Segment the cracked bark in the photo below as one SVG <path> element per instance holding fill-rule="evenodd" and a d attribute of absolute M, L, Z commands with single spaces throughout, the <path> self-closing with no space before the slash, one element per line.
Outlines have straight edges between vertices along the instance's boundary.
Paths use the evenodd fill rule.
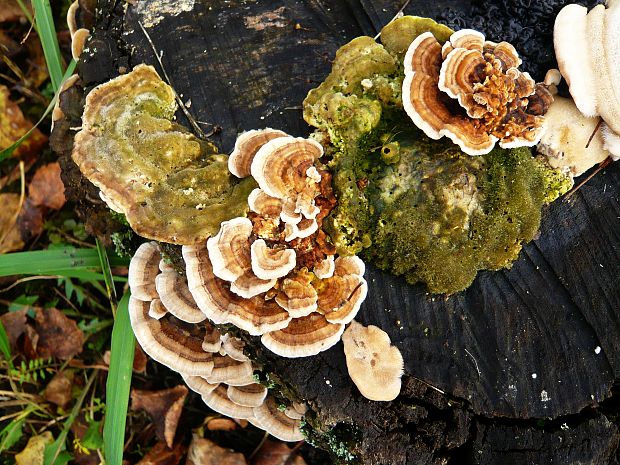
<path fill-rule="evenodd" d="M 616 399 L 612 389 L 620 371 L 620 236 L 619 219 L 620 169 L 616 164 L 597 176 L 568 201 L 559 200 L 545 210 L 540 237 L 527 246 L 511 270 L 481 273 L 469 290 L 449 298 L 426 295 L 422 286 L 414 286 L 368 267 L 369 297 L 358 320 L 384 328 L 404 355 L 407 373 L 400 398 L 391 403 L 372 403 L 362 398 L 348 379 L 341 344 L 321 355 L 292 362 L 272 356 L 255 341 L 253 347 L 268 369 L 313 406 L 316 416 L 311 424 L 325 429 L 338 424 L 333 433 L 312 435 L 317 442 L 334 450 L 351 451 L 366 463 L 415 464 L 616 463 L 619 438 Z M 196 120 L 223 127 L 214 140 L 224 152 L 230 152 L 239 131 L 260 127 L 275 127 L 296 135 L 308 135 L 299 107 L 306 93 L 327 75 L 335 50 L 356 35 L 374 35 L 400 8 L 402 1 L 327 0 L 260 2 L 196 0 L 192 11 L 161 14 L 161 22 L 147 29 L 179 94 L 192 101 L 190 109 Z M 152 51 L 137 22 L 145 19 L 131 3 L 100 0 L 93 36 L 78 68 L 86 90 L 140 63 L 152 64 L 160 71 Z M 51 143 L 61 156 L 69 197 L 79 204 L 92 231 L 104 236 L 118 228 L 98 199 L 96 190 L 83 181 L 70 159 L 72 128 L 80 125 L 78 106 L 84 103 L 79 85 L 61 98 L 68 117 L 55 128 Z M 414 1 L 405 13 L 432 16 L 449 3 L 462 8 L 467 2 L 442 0 L 422 5 Z M 165 1 L 150 1 L 153 9 Z M 189 127 L 180 111 L 177 119 Z"/>

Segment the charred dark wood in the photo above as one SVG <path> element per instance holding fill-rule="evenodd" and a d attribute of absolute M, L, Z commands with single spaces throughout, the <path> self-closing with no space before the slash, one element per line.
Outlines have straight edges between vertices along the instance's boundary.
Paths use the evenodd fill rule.
<path fill-rule="evenodd" d="M 545 210 L 539 238 L 526 246 L 511 270 L 481 273 L 469 290 L 449 298 L 427 295 L 423 289 L 368 267 L 369 296 L 357 318 L 363 323 L 376 325 L 386 330 L 405 358 L 406 375 L 401 396 L 391 403 L 373 403 L 362 398 L 348 378 L 341 344 L 318 356 L 294 361 L 278 359 L 252 342 L 266 368 L 291 392 L 309 401 L 313 407 L 311 439 L 346 456 L 351 452 L 365 463 L 409 464 L 616 463 L 619 437 L 616 400 L 612 388 L 620 370 L 620 165 L 605 169 L 568 200 L 559 200 Z M 374 35 L 400 8 L 402 1 L 291 1 L 263 2 L 195 0 L 189 11 L 157 12 L 165 0 L 141 1 L 131 5 L 121 1 L 99 0 L 95 28 L 78 68 L 86 90 L 142 63 L 152 64 L 161 72 L 150 45 L 138 22 L 144 23 L 177 92 L 192 105 L 188 109 L 205 132 L 215 125 L 223 128 L 214 138 L 224 152 L 229 152 L 239 131 L 267 126 L 282 129 L 294 135 L 307 135 L 310 130 L 301 118 L 301 103 L 306 93 L 326 76 L 336 49 L 357 35 Z M 70 196 L 90 217 L 92 232 L 108 233 L 119 225 L 104 222 L 107 210 L 98 200 L 97 190 L 84 181 L 70 159 L 72 127 L 79 126 L 80 87 L 62 97 L 68 119 L 54 130 L 54 148 L 61 154 Z M 447 6 L 463 8 L 470 2 L 446 1 L 412 3 L 405 11 L 410 14 L 435 16 Z M 190 127 L 180 111 L 177 119 Z"/>

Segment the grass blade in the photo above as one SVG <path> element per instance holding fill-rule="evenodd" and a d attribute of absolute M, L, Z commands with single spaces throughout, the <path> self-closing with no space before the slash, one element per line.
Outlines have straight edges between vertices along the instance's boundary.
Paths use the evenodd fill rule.
<path fill-rule="evenodd" d="M 84 280 L 106 280 L 101 269 L 101 264 L 98 252 L 94 249 L 80 249 L 72 247 L 62 247 L 47 250 L 24 252 L 0 255 L 0 277 L 22 274 L 27 275 L 55 275 L 78 278 Z M 114 255 L 109 257 L 109 266 L 128 266 L 128 260 Z M 127 278 L 119 277 L 113 277 L 115 281 L 124 282 Z"/>
<path fill-rule="evenodd" d="M 10 365 L 11 365 L 11 355 L 9 339 L 5 329 L 1 321 L 0 322 L 0 350 Z"/>
<path fill-rule="evenodd" d="M 106 409 L 103 433 L 104 445 L 104 454 L 106 465 L 121 465 L 123 455 L 125 428 L 131 381 L 135 344 L 135 340 L 131 326 L 128 312 L 129 292 L 128 290 L 119 303 L 112 333 L 110 362 L 106 386 Z"/>
<path fill-rule="evenodd" d="M 45 119 L 52 110 L 59 96 L 59 91 L 57 90 L 53 98 L 43 114 L 36 124 L 32 126 L 29 130 L 10 146 L 0 151 L 0 162 L 11 156 L 17 147 L 32 134 L 32 133 Z M 72 59 L 62 79 L 63 82 L 72 74 L 76 66 L 76 62 Z"/>
<path fill-rule="evenodd" d="M 106 287 L 107 295 L 110 302 L 111 308 L 114 314 L 116 313 L 117 299 L 116 290 L 114 285 L 112 272 L 110 266 L 109 258 L 107 252 L 105 248 L 97 238 L 96 243 L 96 248 L 99 256 L 100 264 L 103 274 Z"/>
<path fill-rule="evenodd" d="M 58 91 L 61 85 L 63 73 L 62 68 L 62 59 L 59 47 L 50 4 L 49 0 L 33 0 L 34 13 L 39 35 L 46 60 L 48 70 L 54 91 Z"/>

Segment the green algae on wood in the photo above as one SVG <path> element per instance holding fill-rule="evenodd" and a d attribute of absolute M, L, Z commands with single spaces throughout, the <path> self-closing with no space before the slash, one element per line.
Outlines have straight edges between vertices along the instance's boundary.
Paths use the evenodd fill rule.
<path fill-rule="evenodd" d="M 318 129 L 315 135 L 327 145 L 338 204 L 326 222 L 326 227 L 340 254 L 360 253 L 380 268 L 405 277 L 410 283 L 425 282 L 430 292 L 450 294 L 468 288 L 479 270 L 509 267 L 517 257 L 524 243 L 533 239 L 540 225 L 542 207 L 570 188 L 570 180 L 533 157 L 529 149 L 495 150 L 484 156 L 470 157 L 448 142 L 430 140 L 412 124 L 403 110 L 400 90 L 403 78 L 402 57 L 406 42 L 429 30 L 443 42 L 451 31 L 426 18 L 404 17 L 385 27 L 381 36 L 385 46 L 368 37 L 356 38 L 337 52 L 331 73 L 319 87 L 310 91 L 304 103 L 304 119 Z"/>
<path fill-rule="evenodd" d="M 177 244 L 191 244 L 203 241 L 217 232 L 222 221 L 245 214 L 247 210 L 247 196 L 256 184 L 250 179 L 239 182 L 228 173 L 226 155 L 218 154 L 214 145 L 195 138 L 187 129 L 173 121 L 177 107 L 173 91 L 150 66 L 138 65 L 134 70 L 95 88 L 87 96 L 81 131 L 76 136 L 72 157 L 84 175 L 100 189 L 108 204 L 116 210 L 125 214 L 130 226 L 142 237 Z"/>

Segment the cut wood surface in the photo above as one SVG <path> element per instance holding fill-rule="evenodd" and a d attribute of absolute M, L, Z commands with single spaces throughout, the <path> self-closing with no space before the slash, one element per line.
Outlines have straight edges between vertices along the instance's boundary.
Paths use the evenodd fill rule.
<path fill-rule="evenodd" d="M 390 403 L 373 403 L 362 398 L 348 377 L 341 343 L 316 357 L 286 361 L 261 351 L 271 369 L 312 404 L 323 424 L 345 423 L 359 427 L 357 453 L 368 463 L 446 463 L 502 463 L 608 463 L 615 454 L 620 436 L 616 425 L 604 414 L 613 407 L 612 388 L 620 372 L 620 166 L 615 164 L 597 175 L 568 199 L 560 199 L 545 209 L 539 238 L 526 246 L 510 270 L 480 273 L 469 290 L 450 297 L 428 295 L 422 286 L 416 286 L 367 266 L 369 293 L 357 319 L 384 329 L 405 359 L 406 376 L 401 397 Z M 205 133 L 217 125 L 222 130 L 211 139 L 229 154 L 240 131 L 271 126 L 303 137 L 311 131 L 302 119 L 301 104 L 308 90 L 318 85 L 328 73 L 336 50 L 357 35 L 375 35 L 396 13 L 403 1 L 297 1 L 143 0 L 128 3 L 100 0 L 96 26 L 82 58 L 80 73 L 87 89 L 141 63 L 151 64 L 162 74 L 141 22 L 150 37 L 177 92 Z M 412 2 L 404 13 L 431 17 L 447 5 L 461 6 L 466 2 Z M 181 111 L 177 119 L 190 127 Z"/>

